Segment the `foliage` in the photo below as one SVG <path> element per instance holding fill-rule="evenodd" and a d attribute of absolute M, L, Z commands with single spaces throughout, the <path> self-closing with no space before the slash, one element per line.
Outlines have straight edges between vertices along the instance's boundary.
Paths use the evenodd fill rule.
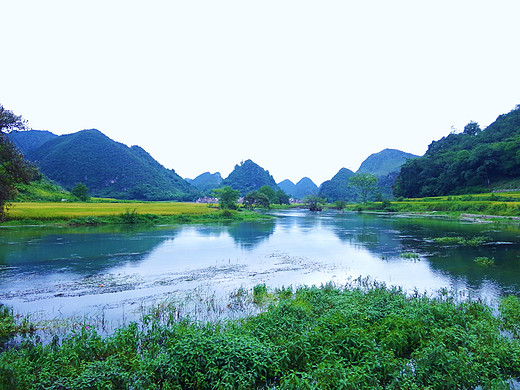
<path fill-rule="evenodd" d="M 225 186 L 218 189 L 213 189 L 214 196 L 219 199 L 219 208 L 224 209 L 236 210 L 237 206 L 236 202 L 237 202 L 239 195 L 239 191 L 234 189 L 229 186 Z"/>
<path fill-rule="evenodd" d="M 346 201 L 342 200 L 336 200 L 338 201 L 334 202 L 336 208 L 340 210 L 343 210 L 346 206 Z"/>
<path fill-rule="evenodd" d="M 13 314 L 12 309 L 4 305 L 0 304 L 0 350 L 5 342 L 17 335 L 23 335 L 28 334 L 34 331 L 34 327 L 26 318 L 22 318 L 21 322 L 17 322 Z"/>
<path fill-rule="evenodd" d="M 270 208 L 270 201 L 268 197 L 265 193 L 258 191 L 252 191 L 244 197 L 243 203 L 246 208 L 252 211 L 255 206 L 260 207 L 266 208 Z"/>
<path fill-rule="evenodd" d="M 451 295 L 443 294 L 433 298 L 416 294 L 408 297 L 402 290 L 360 281 L 360 286 L 342 289 L 329 285 L 321 287 L 300 287 L 295 291 L 282 289 L 271 295 L 265 285 L 256 285 L 254 293 L 262 303 L 267 294 L 278 300 L 259 315 L 217 324 L 200 324 L 185 320 L 177 321 L 169 319 L 166 324 L 150 319 L 118 329 L 114 334 L 103 339 L 86 324 L 63 340 L 44 345 L 27 341 L 19 348 L 3 352 L 0 356 L 0 387 L 14 389 L 65 388 L 69 389 L 104 388 L 174 389 L 193 388 L 280 389 L 303 388 L 336 389 L 437 389 L 506 388 L 508 381 L 520 375 L 520 345 L 515 333 L 512 338 L 501 333 L 502 328 L 510 329 L 519 316 L 518 299 L 502 300 L 501 317 L 494 317 L 490 308 L 480 303 L 469 301 L 456 301 Z"/>
<path fill-rule="evenodd" d="M 48 132 L 33 131 L 26 135 L 35 140 L 24 139 L 20 141 L 22 133 L 13 133 L 9 135 L 15 143 L 19 142 L 20 146 L 27 148 L 23 152 L 28 159 L 37 163 L 42 173 L 65 188 L 70 189 L 78 183 L 83 183 L 89 188 L 91 195 L 101 197 L 110 197 L 124 199 L 153 200 L 175 200 L 182 201 L 193 200 L 199 197 L 200 193 L 172 170 L 168 170 L 151 157 L 146 151 L 138 146 L 129 147 L 125 145 L 114 141 L 99 131 L 94 129 L 80 131 L 76 133 L 50 137 Z M 39 138 L 43 138 L 44 142 L 38 142 Z"/>
<path fill-rule="evenodd" d="M 72 200 L 71 194 L 60 186 L 50 180 L 44 176 L 39 174 L 36 179 L 27 184 L 21 183 L 16 185 L 17 193 L 12 202 L 46 201 L 53 202 L 59 202 L 63 200 L 69 201 Z"/>
<path fill-rule="evenodd" d="M 504 180 L 513 180 L 519 177 L 520 167 L 520 106 L 498 118 L 482 132 L 476 123 L 470 122 L 465 128 L 463 133 L 449 135 L 431 143 L 424 157 L 409 160 L 404 164 L 396 181 L 394 191 L 396 196 L 411 197 L 422 197 L 477 192 L 481 192 Z"/>
<path fill-rule="evenodd" d="M 303 202 L 308 205 L 310 211 L 322 211 L 323 207 L 323 206 L 326 202 L 326 199 L 321 197 L 317 195 L 308 195 L 304 197 Z"/>
<path fill-rule="evenodd" d="M 378 179 L 373 175 L 369 173 L 357 173 L 349 179 L 349 185 L 355 188 L 358 192 L 361 199 L 362 203 L 366 203 L 368 199 L 369 195 L 373 194 L 377 191 L 377 187 Z"/>
<path fill-rule="evenodd" d="M 88 195 L 88 190 L 87 186 L 82 183 L 78 183 L 72 188 L 71 193 L 73 195 L 81 201 L 85 202 L 89 200 L 90 198 L 89 193 Z"/>
<path fill-rule="evenodd" d="M 33 179 L 36 174 L 36 170 L 29 164 L 8 137 L 8 133 L 14 130 L 26 130 L 25 120 L 20 116 L 15 115 L 12 111 L 7 110 L 0 104 L 0 221 L 4 219 L 7 203 L 14 198 L 17 192 L 16 185 L 21 184 L 27 184 Z"/>

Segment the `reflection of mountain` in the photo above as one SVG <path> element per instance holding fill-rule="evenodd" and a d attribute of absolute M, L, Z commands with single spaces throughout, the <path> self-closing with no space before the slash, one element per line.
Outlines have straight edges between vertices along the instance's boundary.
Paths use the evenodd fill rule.
<path fill-rule="evenodd" d="M 141 260 L 156 247 L 164 241 L 173 239 L 177 234 L 178 230 L 173 228 L 166 230 L 147 230 L 143 231 L 132 229 L 103 231 L 79 230 L 52 229 L 48 228 L 22 229 L 3 230 L 0 236 L 0 264 L 10 267 L 24 266 L 25 270 L 29 266 L 36 272 L 52 269 L 83 273 L 97 272 L 130 261 Z"/>
<path fill-rule="evenodd" d="M 243 222 L 231 225 L 228 230 L 230 235 L 236 243 L 245 249 L 252 249 L 273 234 L 275 227 L 275 220 L 264 220 L 266 221 Z"/>

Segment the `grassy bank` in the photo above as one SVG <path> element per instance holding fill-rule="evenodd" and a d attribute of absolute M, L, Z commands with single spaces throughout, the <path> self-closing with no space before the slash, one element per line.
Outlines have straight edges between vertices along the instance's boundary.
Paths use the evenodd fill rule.
<path fill-rule="evenodd" d="M 206 204 L 171 202 L 134 202 L 130 203 L 94 202 L 79 202 L 75 203 L 63 202 L 21 202 L 11 204 L 6 223 L 12 225 L 21 224 L 66 223 L 81 225 L 89 225 L 119 223 L 123 224 L 146 223 L 172 223 L 207 222 L 225 220 L 252 220 L 266 217 L 260 214 L 244 211 L 220 210 L 214 207 L 210 207 Z"/>
<path fill-rule="evenodd" d="M 264 285 L 256 286 L 251 293 L 241 290 L 234 294 L 235 299 L 250 299 L 260 305 L 269 305 L 264 313 L 240 320 L 203 324 L 162 314 L 160 321 L 152 314 L 143 317 L 142 321 L 120 329 L 114 335 L 102 338 L 87 325 L 70 335 L 46 345 L 31 341 L 23 342 L 20 348 L 7 350 L 0 355 L 0 386 L 11 389 L 224 389 L 449 389 L 462 388 L 505 389 L 509 380 L 520 376 L 520 301 L 515 297 L 504 298 L 498 316 L 493 316 L 490 308 L 478 302 L 458 301 L 445 292 L 434 298 L 418 294 L 409 297 L 401 291 L 374 284 L 365 285 L 361 282 L 358 286 L 342 289 L 333 287 L 286 289 L 270 292 Z"/>
<path fill-rule="evenodd" d="M 455 217 L 459 217 L 463 214 L 488 215 L 502 217 L 520 217 L 520 192 L 512 192 L 514 193 L 493 194 L 495 193 L 485 194 L 424 198 L 402 199 L 393 201 L 375 202 L 371 202 L 364 204 L 350 204 L 345 209 L 353 211 L 378 211 L 408 213 L 442 213 L 448 216 Z"/>

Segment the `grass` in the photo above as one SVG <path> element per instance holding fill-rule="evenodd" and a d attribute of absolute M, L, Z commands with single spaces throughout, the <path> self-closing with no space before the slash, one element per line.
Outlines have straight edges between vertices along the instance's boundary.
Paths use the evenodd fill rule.
<path fill-rule="evenodd" d="M 251 292 L 243 289 L 235 293 L 241 299 L 270 296 L 271 304 L 262 313 L 237 320 L 202 323 L 158 314 L 166 323 L 147 316 L 145 322 L 138 322 L 118 329 L 113 335 L 102 338 L 89 325 L 84 325 L 61 339 L 57 337 L 47 346 L 27 338 L 19 347 L 0 353 L 0 388 L 19 389 L 225 389 L 436 389 L 475 388 L 489 389 L 508 388 L 511 380 L 520 376 L 520 345 L 518 337 L 519 299 L 511 296 L 503 299 L 497 316 L 484 304 L 468 300 L 460 301 L 446 293 L 433 297 L 417 294 L 410 296 L 399 289 L 361 282 L 356 286 L 340 288 L 331 285 L 270 291 L 262 284 Z M 167 304 L 160 311 L 170 310 Z M 179 310 L 174 304 L 171 310 Z"/>
<path fill-rule="evenodd" d="M 225 220 L 253 220 L 267 217 L 257 213 L 244 211 L 222 210 L 203 204 L 182 202 L 144 202 L 122 203 L 103 203 L 81 202 L 76 203 L 60 202 L 21 202 L 12 204 L 8 212 L 8 224 L 38 224 L 51 222 L 56 223 L 69 223 L 73 225 L 95 225 L 116 223 L 121 224 L 149 223 L 156 224 L 202 222 L 207 222 Z"/>

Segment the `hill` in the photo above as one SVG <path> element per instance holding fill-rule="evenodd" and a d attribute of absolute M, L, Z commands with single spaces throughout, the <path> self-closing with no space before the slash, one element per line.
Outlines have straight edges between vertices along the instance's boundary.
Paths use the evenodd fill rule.
<path fill-rule="evenodd" d="M 424 156 L 407 161 L 402 168 L 395 184 L 395 195 L 406 197 L 424 197 L 489 191 L 498 185 L 503 186 L 506 181 L 517 181 L 520 177 L 520 104 L 514 109 L 506 114 L 501 115 L 483 131 L 476 122 L 471 122 L 465 127 L 463 132 L 458 134 L 453 133 L 437 141 L 432 142 Z"/>
<path fill-rule="evenodd" d="M 16 131 L 9 133 L 8 137 L 24 155 L 31 151 L 36 149 L 48 141 L 56 138 L 59 136 L 49 131 L 29 130 L 27 131 Z"/>
<path fill-rule="evenodd" d="M 341 168 L 335 176 L 330 180 L 323 182 L 319 188 L 319 196 L 326 198 L 328 202 L 334 202 L 338 200 L 354 200 L 356 197 L 356 192 L 353 188 L 349 186 L 349 180 L 354 174 L 354 172 L 346 168 Z"/>
<path fill-rule="evenodd" d="M 398 172 L 403 164 L 409 159 L 418 157 L 418 156 L 395 149 L 385 149 L 380 152 L 372 154 L 366 159 L 365 159 L 356 173 L 370 173 L 377 177 L 385 177 L 394 172 Z"/>
<path fill-rule="evenodd" d="M 308 177 L 304 177 L 296 184 L 289 180 L 285 180 L 279 183 L 278 182 L 278 187 L 286 193 L 294 198 L 301 199 L 307 195 L 316 194 L 318 193 L 318 188 L 316 184 Z"/>
<path fill-rule="evenodd" d="M 239 191 L 242 196 L 248 193 L 259 189 L 265 185 L 269 186 L 276 190 L 278 188 L 274 179 L 270 173 L 249 159 L 240 164 L 235 165 L 234 169 L 226 179 L 220 184 L 223 186 L 230 186 Z"/>
<path fill-rule="evenodd" d="M 114 141 L 96 129 L 80 131 L 76 133 L 59 136 L 42 135 L 34 131 L 26 135 L 22 147 L 22 151 L 27 159 L 34 162 L 43 174 L 69 191 L 76 183 L 84 183 L 92 196 L 109 197 L 124 199 L 155 200 L 192 200 L 198 196 L 198 191 L 179 176 L 172 170 L 168 170 L 151 157 L 145 150 L 138 146 L 129 147 L 125 145 Z M 42 143 L 43 137 L 48 137 L 47 141 Z M 35 141 L 30 140 L 31 135 L 35 137 Z"/>
<path fill-rule="evenodd" d="M 211 174 L 210 172 L 206 172 L 201 174 L 192 180 L 186 179 L 190 184 L 207 195 L 210 195 L 209 192 L 214 189 L 220 187 L 223 180 L 222 175 L 218 172 Z"/>
<path fill-rule="evenodd" d="M 379 190 L 383 198 L 391 199 L 393 196 L 393 186 L 400 170 L 402 165 L 409 159 L 418 157 L 418 156 L 395 149 L 385 149 L 377 153 L 371 155 L 366 159 L 365 159 L 356 173 L 369 173 L 377 177 Z"/>

